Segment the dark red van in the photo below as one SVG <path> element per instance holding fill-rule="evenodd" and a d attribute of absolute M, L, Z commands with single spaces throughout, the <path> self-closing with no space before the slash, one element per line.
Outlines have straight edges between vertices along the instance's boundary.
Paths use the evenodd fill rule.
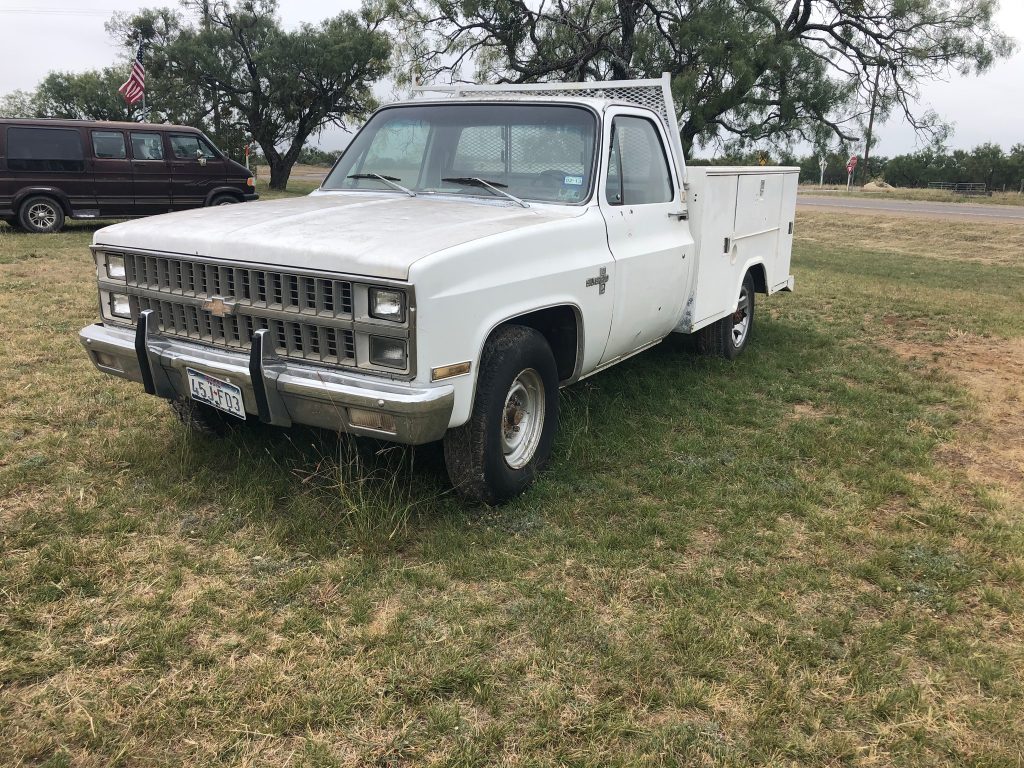
<path fill-rule="evenodd" d="M 136 217 L 192 208 L 241 202 L 258 199 L 249 169 L 223 155 L 203 133 L 192 127 L 157 124 L 40 119 L 34 120 L 0 119 L 0 218 L 31 232 L 54 232 L 61 229 L 66 218 L 83 219 Z"/>

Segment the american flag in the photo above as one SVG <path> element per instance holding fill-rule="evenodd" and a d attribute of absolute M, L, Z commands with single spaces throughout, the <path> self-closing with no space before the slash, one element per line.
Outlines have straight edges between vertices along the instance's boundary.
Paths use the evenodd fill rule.
<path fill-rule="evenodd" d="M 145 97 L 145 69 L 142 61 L 146 45 L 145 41 L 139 45 L 136 56 L 132 63 L 131 72 L 128 80 L 118 89 L 129 105 L 133 105 Z"/>

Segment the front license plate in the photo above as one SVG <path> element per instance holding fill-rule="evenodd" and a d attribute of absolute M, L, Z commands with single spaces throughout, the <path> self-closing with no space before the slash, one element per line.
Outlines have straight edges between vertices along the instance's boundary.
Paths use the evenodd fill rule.
<path fill-rule="evenodd" d="M 186 368 L 191 397 L 196 400 L 233 415 L 244 420 L 246 416 L 240 388 L 227 382 L 190 368 Z"/>

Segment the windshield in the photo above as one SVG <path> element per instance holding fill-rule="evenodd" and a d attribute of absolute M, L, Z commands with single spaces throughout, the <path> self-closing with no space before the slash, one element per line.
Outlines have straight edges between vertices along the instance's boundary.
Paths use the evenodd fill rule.
<path fill-rule="evenodd" d="M 588 109 L 559 105 L 488 104 L 480 105 L 444 104 L 388 108 L 377 113 L 354 139 L 321 187 L 326 190 L 375 190 L 402 193 L 440 193 L 569 204 L 584 202 L 589 196 L 592 182 L 596 119 Z"/>

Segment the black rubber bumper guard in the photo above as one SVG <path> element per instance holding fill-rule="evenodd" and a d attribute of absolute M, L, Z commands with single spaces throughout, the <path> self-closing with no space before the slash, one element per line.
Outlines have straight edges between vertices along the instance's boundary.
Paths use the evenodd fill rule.
<path fill-rule="evenodd" d="M 267 340 L 270 330 L 260 329 L 255 332 L 252 339 L 249 360 L 250 382 L 260 422 L 282 426 L 290 426 L 292 422 L 287 410 L 276 390 L 275 381 L 282 365 L 268 350 Z M 135 350 L 145 390 L 149 394 L 171 399 L 177 394 L 161 369 L 158 362 L 154 362 L 150 348 L 150 341 L 156 336 L 154 310 L 144 310 L 139 314 L 135 338 Z"/>

